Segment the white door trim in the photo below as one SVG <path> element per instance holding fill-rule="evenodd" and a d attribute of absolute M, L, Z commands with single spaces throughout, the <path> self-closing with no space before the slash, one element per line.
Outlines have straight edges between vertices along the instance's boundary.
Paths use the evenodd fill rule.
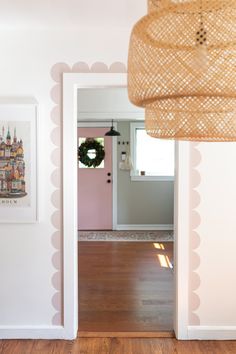
<path fill-rule="evenodd" d="M 67 339 L 68 335 L 65 331 L 64 327 L 62 326 L 53 326 L 55 325 L 47 326 L 31 326 L 23 325 L 15 326 L 11 325 L 8 325 L 4 326 L 0 326 L 0 339 L 55 339 Z"/>
<path fill-rule="evenodd" d="M 112 224 L 113 230 L 117 230 L 117 138 L 113 136 L 112 141 L 112 192 Z M 90 122 L 92 121 L 86 122 L 79 122 L 79 120 L 78 121 L 77 126 L 78 128 L 87 127 L 111 127 L 111 122 L 94 122 L 96 121 Z M 113 121 L 113 125 L 116 130 L 117 128 L 117 123 Z M 78 113 L 78 118 L 79 118 L 79 114 Z"/>
<path fill-rule="evenodd" d="M 190 230 L 189 217 L 189 179 L 190 153 L 189 142 L 179 142 L 175 144 L 175 167 L 174 210 L 174 233 L 175 237 L 174 248 L 175 272 L 175 302 L 174 329 L 176 338 L 181 340 L 188 339 L 188 320 L 189 298 L 189 234 Z"/>
<path fill-rule="evenodd" d="M 78 272 L 77 249 L 77 88 L 102 87 L 127 87 L 127 74 L 99 73 L 100 74 L 88 73 L 77 74 L 75 73 L 65 73 L 63 76 L 63 198 L 64 254 L 64 326 L 69 338 L 77 336 L 78 322 Z M 176 267 L 175 272 L 175 287 L 176 299 L 174 328 L 177 339 L 187 339 L 188 311 L 188 247 L 189 225 L 188 211 L 189 207 L 189 143 L 179 143 L 176 156 L 175 204 L 175 229 L 176 233 L 175 258 Z M 129 120 L 129 114 L 126 113 L 126 119 Z"/>
<path fill-rule="evenodd" d="M 188 326 L 188 339 L 191 340 L 235 340 L 236 336 L 236 326 L 204 326 L 198 325 L 200 326 Z"/>
<path fill-rule="evenodd" d="M 133 231 L 135 230 L 140 231 L 144 230 L 149 231 L 147 230 L 153 231 L 158 230 L 163 231 L 167 230 L 168 231 L 172 231 L 174 227 L 174 225 L 172 224 L 117 224 L 117 230 L 129 230 Z"/>

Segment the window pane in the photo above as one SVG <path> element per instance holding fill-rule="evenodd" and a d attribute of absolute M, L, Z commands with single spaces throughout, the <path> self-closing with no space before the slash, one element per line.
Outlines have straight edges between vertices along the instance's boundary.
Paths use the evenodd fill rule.
<path fill-rule="evenodd" d="M 136 131 L 136 174 L 140 176 L 141 171 L 145 171 L 145 175 L 150 176 L 174 176 L 174 141 L 158 139 L 150 137 L 146 132 L 145 129 L 137 128 Z"/>

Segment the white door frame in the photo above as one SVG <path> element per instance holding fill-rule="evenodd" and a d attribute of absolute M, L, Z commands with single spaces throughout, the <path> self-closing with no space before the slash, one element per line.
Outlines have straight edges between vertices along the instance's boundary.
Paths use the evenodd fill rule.
<path fill-rule="evenodd" d="M 117 137 L 112 137 L 112 226 L 113 230 L 117 230 Z M 79 113 L 78 115 L 78 122 L 77 127 L 79 128 L 86 127 L 84 128 L 95 127 L 111 127 L 111 122 L 100 122 L 92 121 L 84 122 L 86 121 L 80 122 L 79 121 Z M 113 125 L 116 130 L 117 128 L 117 123 L 113 121 Z"/>
<path fill-rule="evenodd" d="M 63 75 L 63 232 L 64 236 L 63 241 L 63 252 L 64 266 L 63 270 L 64 302 L 64 329 L 66 334 L 65 338 L 77 337 L 78 321 L 78 284 L 77 235 L 77 90 L 80 88 L 127 87 L 127 74 L 123 73 L 119 74 L 107 73 L 98 74 L 90 73 L 67 73 Z M 188 335 L 187 329 L 188 323 L 188 294 L 189 272 L 189 260 L 188 262 L 189 248 L 188 240 L 189 234 L 189 143 L 185 142 L 178 142 L 176 152 L 175 199 L 175 297 L 175 305 L 174 326 L 175 334 L 178 339 L 187 339 Z"/>

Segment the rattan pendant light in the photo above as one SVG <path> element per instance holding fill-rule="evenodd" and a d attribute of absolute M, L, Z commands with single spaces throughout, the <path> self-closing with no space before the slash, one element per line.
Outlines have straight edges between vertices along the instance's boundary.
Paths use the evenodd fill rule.
<path fill-rule="evenodd" d="M 131 102 L 145 108 L 145 123 L 148 134 L 155 137 L 173 139 L 203 141 L 236 141 L 236 0 L 159 0 L 154 1 L 149 7 L 149 14 L 141 19 L 134 27 L 131 35 L 130 42 L 128 65 L 128 91 Z M 154 11 L 155 4 L 158 5 Z"/>

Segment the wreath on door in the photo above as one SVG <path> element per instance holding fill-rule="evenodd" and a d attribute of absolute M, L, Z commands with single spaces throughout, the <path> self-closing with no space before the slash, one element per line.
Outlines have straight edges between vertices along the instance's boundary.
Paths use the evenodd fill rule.
<path fill-rule="evenodd" d="M 86 166 L 89 167 L 95 167 L 99 166 L 104 159 L 105 155 L 105 153 L 103 145 L 99 142 L 92 138 L 87 138 L 86 141 L 81 144 L 78 149 L 78 160 Z M 89 153 L 89 150 L 95 150 L 95 157 L 91 158 L 88 153 Z"/>

